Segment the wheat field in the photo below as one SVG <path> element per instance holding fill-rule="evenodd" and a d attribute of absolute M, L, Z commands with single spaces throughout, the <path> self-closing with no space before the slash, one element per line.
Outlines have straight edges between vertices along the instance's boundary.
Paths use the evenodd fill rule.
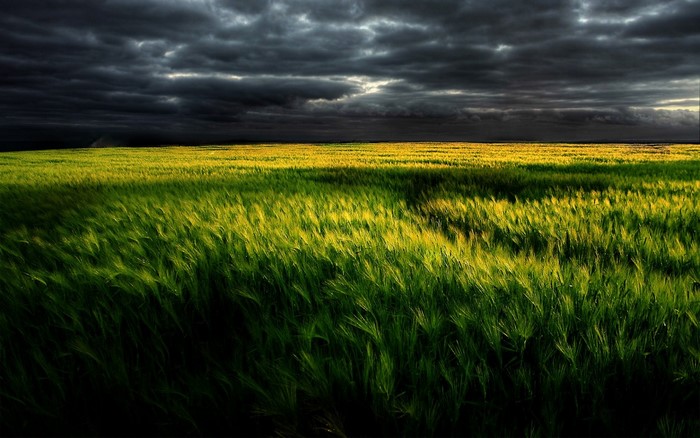
<path fill-rule="evenodd" d="M 694 435 L 700 425 L 700 145 L 624 145 L 417 143 L 371 144 L 285 144 L 194 147 L 75 149 L 71 150 L 0 153 L 0 429 L 4 434 L 351 435 Z"/>

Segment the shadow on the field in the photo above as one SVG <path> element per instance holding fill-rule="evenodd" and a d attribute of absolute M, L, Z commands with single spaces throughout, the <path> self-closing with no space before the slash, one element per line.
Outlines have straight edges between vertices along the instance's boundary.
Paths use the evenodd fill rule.
<path fill-rule="evenodd" d="M 104 189 L 96 185 L 65 184 L 41 187 L 29 187 L 23 186 L 7 187 L 0 191 L 0 233 L 3 233 L 25 227 L 32 230 L 49 232 L 62 224 L 67 215 L 74 215 L 78 217 L 88 214 L 89 207 L 100 203 L 103 198 Z"/>
<path fill-rule="evenodd" d="M 626 163 L 607 165 L 584 163 L 565 165 L 536 164 L 505 167 L 443 168 L 388 167 L 384 168 L 340 167 L 301 169 L 283 169 L 263 174 L 252 174 L 231 178 L 205 178 L 182 181 L 177 178 L 112 184 L 71 184 L 31 187 L 23 186 L 0 188 L 0 234 L 23 227 L 36 231 L 50 232 L 68 220 L 71 227 L 77 225 L 81 218 L 90 217 L 94 206 L 101 204 L 112 195 L 119 197 L 133 195 L 163 198 L 170 196 L 181 199 L 202 197 L 203 192 L 226 190 L 231 193 L 260 192 L 262 197 L 268 191 L 280 193 L 316 192 L 319 188 L 315 182 L 341 192 L 366 188 L 392 192 L 413 209 L 433 197 L 444 195 L 490 198 L 501 200 L 536 200 L 554 196 L 564 196 L 580 191 L 602 191 L 611 188 L 639 191 L 651 190 L 642 183 L 653 181 L 700 181 L 700 161 L 668 161 L 645 163 Z"/>
<path fill-rule="evenodd" d="M 305 177 L 310 180 L 340 186 L 366 186 L 397 191 L 403 195 L 410 206 L 440 193 L 447 193 L 469 197 L 491 197 L 513 201 L 517 199 L 533 200 L 554 195 L 562 195 L 578 191 L 602 191 L 608 188 L 624 188 L 634 190 L 644 190 L 641 183 L 657 180 L 674 181 L 688 181 L 700 179 L 700 163 L 693 161 L 676 161 L 652 163 L 628 163 L 608 165 L 585 163 L 566 165 L 525 165 L 508 167 L 442 168 L 379 168 L 343 167 L 304 170 Z"/>

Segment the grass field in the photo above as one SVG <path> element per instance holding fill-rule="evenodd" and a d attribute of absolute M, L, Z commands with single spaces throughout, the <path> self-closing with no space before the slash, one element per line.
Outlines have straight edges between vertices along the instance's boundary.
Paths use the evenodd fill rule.
<path fill-rule="evenodd" d="M 198 148 L 104 149 L 0 153 L 0 432 L 4 435 L 67 434 L 442 435 L 695 435 L 700 429 L 700 145 L 567 145 L 419 143 L 407 144 L 267 145 Z"/>

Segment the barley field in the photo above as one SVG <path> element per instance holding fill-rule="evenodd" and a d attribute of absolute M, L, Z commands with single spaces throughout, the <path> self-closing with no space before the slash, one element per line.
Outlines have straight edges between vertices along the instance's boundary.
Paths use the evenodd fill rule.
<path fill-rule="evenodd" d="M 370 435 L 507 435 L 518 436 L 593 435 L 695 436 L 700 426 L 700 145 L 577 145 L 555 144 L 380 143 L 351 144 L 82 149 L 0 153 L 0 434 L 5 435 L 107 434 L 339 436 Z"/>

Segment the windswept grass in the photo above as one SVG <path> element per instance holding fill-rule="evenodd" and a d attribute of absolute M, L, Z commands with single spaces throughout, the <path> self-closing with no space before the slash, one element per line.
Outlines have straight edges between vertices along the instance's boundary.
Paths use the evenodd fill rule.
<path fill-rule="evenodd" d="M 94 149 L 0 154 L 0 430 L 5 434 L 90 434 L 477 435 L 694 435 L 700 428 L 700 150 L 696 146 L 416 144 L 292 145 L 142 149 Z"/>

